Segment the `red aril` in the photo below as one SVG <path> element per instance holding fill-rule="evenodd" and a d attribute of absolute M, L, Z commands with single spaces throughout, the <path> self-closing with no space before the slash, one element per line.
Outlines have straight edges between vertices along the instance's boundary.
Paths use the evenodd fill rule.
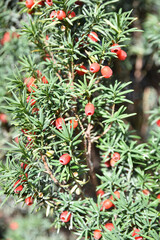
<path fill-rule="evenodd" d="M 113 73 L 112 69 L 108 66 L 104 66 L 101 70 L 101 73 L 104 78 L 110 78 L 111 77 Z"/>
<path fill-rule="evenodd" d="M 61 221 L 67 223 L 65 222 L 69 222 L 71 217 L 71 213 L 67 212 L 69 211 L 65 211 L 61 213 L 60 218 Z"/>

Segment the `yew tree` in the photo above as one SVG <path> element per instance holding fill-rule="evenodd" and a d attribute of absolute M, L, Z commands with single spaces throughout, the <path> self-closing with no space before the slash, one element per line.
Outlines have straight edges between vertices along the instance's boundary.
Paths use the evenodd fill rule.
<path fill-rule="evenodd" d="M 77 234 L 77 239 L 95 239 L 116 240 L 141 239 L 158 240 L 160 231 L 158 206 L 159 202 L 159 159 L 160 155 L 159 138 L 156 133 L 151 134 L 156 138 L 148 143 L 143 143 L 131 128 L 128 119 L 135 113 L 127 114 L 127 105 L 132 102 L 129 98 L 131 91 L 131 81 L 126 82 L 122 79 L 118 79 L 117 72 L 117 64 L 122 72 L 125 67 L 125 62 L 127 58 L 128 41 L 131 37 L 131 33 L 138 30 L 131 25 L 135 20 L 132 16 L 132 11 L 125 12 L 121 9 L 117 12 L 115 11 L 118 0 L 87 0 L 83 1 L 67 0 L 58 1 L 54 0 L 27 0 L 20 2 L 21 13 L 27 15 L 28 19 L 23 24 L 21 34 L 27 36 L 28 42 L 33 44 L 33 49 L 28 56 L 20 56 L 20 62 L 22 67 L 15 71 L 8 87 L 12 94 L 12 98 L 6 98 L 8 111 L 12 114 L 12 123 L 17 129 L 19 142 L 10 144 L 11 149 L 6 156 L 6 163 L 1 163 L 0 167 L 2 192 L 6 194 L 6 201 L 11 194 L 17 203 L 22 202 L 30 207 L 35 212 L 46 208 L 46 216 L 50 216 L 54 225 L 58 230 L 63 226 Z M 159 131 L 158 125 L 155 131 Z"/>

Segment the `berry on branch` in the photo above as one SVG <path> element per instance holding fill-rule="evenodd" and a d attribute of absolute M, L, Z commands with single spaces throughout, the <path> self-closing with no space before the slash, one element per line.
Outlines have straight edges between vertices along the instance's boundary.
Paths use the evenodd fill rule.
<path fill-rule="evenodd" d="M 85 114 L 88 116 L 92 116 L 94 113 L 95 109 L 93 104 L 89 102 L 90 103 L 86 104 L 85 109 Z"/>
<path fill-rule="evenodd" d="M 62 19 L 66 18 L 66 14 L 63 10 L 59 10 L 58 12 L 57 10 L 57 14 L 56 17 L 60 20 L 64 20 Z"/>
<path fill-rule="evenodd" d="M 101 230 L 97 230 L 99 229 L 95 230 L 94 231 L 93 233 L 94 239 L 98 240 L 102 237 Z"/>
<path fill-rule="evenodd" d="M 98 63 L 94 63 L 90 65 L 90 71 L 93 73 L 95 73 L 99 71 L 100 69 L 100 65 Z"/>
<path fill-rule="evenodd" d="M 88 34 L 88 36 L 92 41 L 97 42 L 98 42 L 98 37 L 97 33 L 93 32 L 90 32 L 90 34 Z"/>
<path fill-rule="evenodd" d="M 56 119 L 56 120 L 55 124 L 57 129 L 61 130 L 62 128 L 62 124 L 65 124 L 65 122 L 63 118 L 60 118 Z"/>
<path fill-rule="evenodd" d="M 34 0 L 26 0 L 26 7 L 29 9 L 31 9 L 34 4 L 35 4 Z"/>
<path fill-rule="evenodd" d="M 109 231 L 113 231 L 111 230 L 115 228 L 114 227 L 113 223 L 107 223 L 106 225 L 105 223 L 105 228 L 109 230 Z"/>
<path fill-rule="evenodd" d="M 71 156 L 70 155 L 66 153 L 67 154 L 63 154 L 59 159 L 59 160 L 62 165 L 67 165 L 71 160 Z"/>
<path fill-rule="evenodd" d="M 69 222 L 71 217 L 71 213 L 67 212 L 69 211 L 65 211 L 61 213 L 60 217 L 61 221 L 67 223 L 65 222 Z"/>
<path fill-rule="evenodd" d="M 101 73 L 104 78 L 110 78 L 111 77 L 113 73 L 112 69 L 108 66 L 104 66 L 101 70 Z"/>
<path fill-rule="evenodd" d="M 29 206 L 33 204 L 33 198 L 31 196 L 25 199 L 25 203 Z"/>
<path fill-rule="evenodd" d="M 127 54 L 124 50 L 120 50 L 117 54 L 119 60 L 123 61 L 127 58 Z"/>
<path fill-rule="evenodd" d="M 121 49 L 118 44 L 113 44 L 111 47 L 111 52 L 118 54 L 120 53 Z"/>

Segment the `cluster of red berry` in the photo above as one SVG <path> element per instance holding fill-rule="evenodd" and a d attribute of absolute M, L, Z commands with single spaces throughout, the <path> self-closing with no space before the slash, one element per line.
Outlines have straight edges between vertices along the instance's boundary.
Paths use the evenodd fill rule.
<path fill-rule="evenodd" d="M 53 4 L 53 1 L 51 0 L 44 0 L 40 1 L 36 0 L 26 0 L 25 3 L 26 3 L 26 7 L 30 9 L 36 4 L 43 6 L 45 3 L 45 2 L 50 6 L 54 5 Z M 76 1 L 75 4 L 82 6 L 84 4 L 80 1 Z"/>
<path fill-rule="evenodd" d="M 160 120 L 159 118 L 156 122 L 157 126 L 160 127 Z"/>
<path fill-rule="evenodd" d="M 103 66 L 101 70 L 101 73 L 104 78 L 109 78 L 111 77 L 113 73 L 112 69 L 108 66 Z M 90 66 L 90 72 L 95 73 L 97 73 L 100 69 L 100 65 L 97 63 L 92 63 Z M 86 72 L 87 74 L 87 68 L 83 65 L 82 65 L 78 67 L 82 69 L 83 70 L 78 70 L 76 69 L 77 74 L 81 76 L 83 76 Z"/>
<path fill-rule="evenodd" d="M 117 54 L 119 60 L 125 60 L 127 56 L 127 53 L 123 50 L 122 50 L 118 44 L 113 44 L 111 47 L 111 52 L 116 53 L 116 56 Z M 112 69 L 108 66 L 102 66 L 101 71 L 102 76 L 105 78 L 110 78 L 113 74 L 113 73 Z M 90 72 L 95 73 L 96 73 L 100 70 L 100 66 L 99 64 L 95 62 L 90 65 Z M 81 76 L 83 76 L 86 72 L 87 74 L 87 68 L 83 65 L 82 65 L 79 67 L 83 70 L 76 70 L 77 74 Z M 97 42 L 98 40 L 98 36 L 95 32 L 91 32 L 88 36 L 91 40 Z"/>
<path fill-rule="evenodd" d="M 45 5 L 45 1 L 47 5 L 51 6 L 53 5 L 53 1 L 51 0 L 44 0 L 40 1 L 36 0 L 26 0 L 25 2 L 26 6 L 29 10 L 28 13 L 32 13 L 33 8 L 36 6 L 43 6 Z M 52 17 L 50 18 L 56 17 L 60 20 L 64 20 L 62 19 L 66 18 L 66 13 L 62 10 L 58 11 L 59 12 L 54 11 L 52 12 L 50 17 Z M 67 14 L 69 18 L 75 17 L 75 15 L 76 17 L 75 12 L 70 12 L 69 10 L 68 14 Z M 76 1 L 75 4 L 82 6 L 83 4 L 82 2 L 78 1 Z"/>
<path fill-rule="evenodd" d="M 114 196 L 112 195 L 110 198 L 105 200 L 101 203 L 102 207 L 100 210 L 107 210 L 115 206 L 114 204 L 116 200 L 115 197 L 116 195 L 116 198 L 120 199 L 120 193 L 119 191 L 115 191 L 114 193 Z M 65 211 L 61 213 L 60 218 L 61 221 L 66 223 L 70 221 L 71 215 L 71 213 L 67 211 Z M 132 233 L 132 237 L 136 238 L 134 239 L 137 240 L 142 240 L 143 238 L 144 237 L 140 236 L 140 229 L 134 228 Z M 93 233 L 94 239 L 99 240 L 102 236 L 102 230 L 98 229 L 95 229 Z M 114 230 L 114 226 L 113 223 L 106 223 L 104 226 L 107 230 L 112 231 L 113 228 Z M 97 193 L 97 195 L 101 195 L 102 196 L 104 195 L 104 191 L 100 190 L 98 190 Z M 160 202 L 160 194 L 158 194 L 157 198 Z"/>
<path fill-rule="evenodd" d="M 30 78 L 25 78 L 24 83 L 26 85 L 28 92 L 33 93 L 34 93 L 37 88 L 38 88 L 36 84 L 35 85 L 36 79 L 35 77 L 28 77 Z M 40 79 L 41 79 L 42 83 L 47 84 L 48 84 L 48 81 L 45 76 L 42 76 L 42 74 L 38 69 L 37 71 L 37 78 Z M 28 96 L 26 100 L 28 104 L 29 103 L 32 106 L 36 104 L 36 100 L 29 95 Z M 37 112 L 40 110 L 37 108 L 33 108 L 32 111 L 32 113 Z M 33 94 L 32 97 L 34 97 Z"/>
<path fill-rule="evenodd" d="M 102 66 L 97 62 L 93 62 L 90 66 L 90 73 L 98 73 L 101 68 L 101 73 L 102 77 L 108 79 L 114 74 L 110 66 Z M 76 15 L 74 11 L 70 11 L 66 12 L 63 9 L 58 11 L 52 11 L 50 14 L 50 19 L 53 21 L 57 20 L 61 21 L 65 20 L 66 17 L 70 18 L 74 18 Z M 116 201 L 118 199 L 120 199 L 120 191 L 115 191 L 113 196 L 108 199 L 103 200 L 101 203 L 101 207 L 100 211 L 104 211 L 115 207 Z M 121 48 L 116 42 L 111 46 L 110 51 L 116 55 L 119 60 L 124 61 L 127 57 L 127 53 L 123 50 Z M 50 6 L 54 5 L 53 4 L 52 0 L 41 1 L 31 0 L 26 0 L 26 8 L 31 9 L 37 4 L 42 6 L 46 2 Z M 35 83 L 36 79 L 33 77 L 29 77 L 31 78 L 26 78 L 24 83 L 27 87 L 28 91 L 34 93 L 37 86 Z M 108 167 L 114 167 L 116 163 L 120 160 L 120 155 L 118 152 L 114 152 L 111 158 L 104 163 Z M 92 116 L 96 110 L 92 102 L 88 102 L 85 107 L 85 114 L 88 116 Z M 64 153 L 59 159 L 59 162 L 63 165 L 67 165 L 71 161 L 72 157 L 68 153 Z M 60 214 L 60 220 L 66 223 L 70 221 L 72 215 L 69 211 L 65 211 Z M 82 76 L 88 72 L 87 67 L 81 64 L 76 67 L 76 73 L 80 76 Z M 58 130 L 62 130 L 62 127 L 65 122 L 64 118 L 58 117 L 53 123 Z M 136 240 L 141 240 L 144 238 L 140 234 L 140 229 L 135 228 L 132 233 L 132 237 Z M 88 35 L 89 41 L 98 42 L 99 40 L 98 34 L 92 31 Z M 15 193 L 21 192 L 23 188 L 22 184 L 16 187 L 19 183 L 25 181 L 20 179 L 14 184 L 14 188 Z M 100 239 L 102 236 L 102 230 L 96 229 L 93 233 L 95 239 Z M 27 98 L 27 102 L 32 106 L 36 104 L 36 100 L 29 95 Z M 114 227 L 113 223 L 108 222 L 103 226 L 111 232 Z M 78 125 L 78 121 L 74 119 L 70 121 L 70 125 L 75 129 Z M 32 197 L 24 199 L 27 205 L 32 205 L 33 201 Z M 97 195 L 103 196 L 105 194 L 103 190 L 97 190 Z M 149 191 L 146 189 L 142 191 L 145 195 L 149 195 Z M 75 4 L 82 6 L 84 4 L 80 1 L 76 1 Z M 43 83 L 48 83 L 47 79 L 41 76 Z M 156 125 L 160 126 L 160 120 L 158 120 Z M 156 198 L 160 199 L 160 193 Z M 47 35 L 46 39 L 49 37 Z"/>
<path fill-rule="evenodd" d="M 62 125 L 65 124 L 65 119 L 63 118 L 57 118 L 56 121 L 51 121 L 51 124 L 57 126 L 55 127 L 59 130 L 62 130 Z M 78 125 L 78 121 L 74 119 L 72 120 L 71 118 L 70 123 L 70 128 L 71 126 L 71 129 L 73 124 L 73 129 L 75 129 Z"/>
<path fill-rule="evenodd" d="M 102 202 L 101 203 L 102 207 L 101 207 L 100 211 L 105 210 L 107 210 L 113 207 L 115 207 L 115 202 L 116 200 L 114 196 L 113 195 L 108 199 L 107 199 Z M 140 229 L 134 229 L 132 234 L 133 238 L 135 235 L 135 240 L 141 240 L 144 238 L 140 236 L 139 237 Z M 98 229 L 96 229 L 93 233 L 95 239 L 98 240 L 102 237 L 102 233 L 101 235 L 102 230 Z M 103 227 L 106 227 L 109 231 L 113 231 L 111 230 L 115 228 L 114 227 L 113 223 L 108 223 Z M 115 191 L 114 194 L 118 200 L 119 198 L 120 200 L 120 193 L 119 191 Z M 104 195 L 104 191 L 100 190 L 98 190 L 97 193 L 97 195 L 103 196 Z"/>
<path fill-rule="evenodd" d="M 27 180 L 22 180 L 22 179 L 24 176 L 23 174 L 22 176 L 20 175 L 18 180 L 15 182 L 13 188 L 14 186 L 14 191 L 16 194 L 20 193 L 23 189 L 23 182 L 27 182 Z M 28 205 L 32 205 L 33 203 L 33 198 L 30 196 L 25 199 L 25 203 Z M 21 167 L 25 172 L 26 167 L 28 166 L 27 164 L 21 163 Z M 28 178 L 28 174 L 26 172 L 25 174 L 25 178 Z"/>
<path fill-rule="evenodd" d="M 10 42 L 11 40 L 11 39 L 15 38 L 19 38 L 20 36 L 18 33 L 14 32 L 12 32 L 12 34 L 9 32 L 5 32 L 2 39 L 0 40 L 0 44 L 3 46 L 6 42 Z"/>
<path fill-rule="evenodd" d="M 102 236 L 101 232 L 103 232 L 101 230 L 97 229 L 95 231 L 94 229 L 93 235 L 96 240 L 99 240 Z M 107 230 L 112 231 L 113 228 L 114 230 L 114 226 L 113 223 L 106 223 L 104 226 Z"/>
<path fill-rule="evenodd" d="M 111 48 L 111 52 L 115 53 L 117 56 L 119 60 L 124 61 L 126 59 L 127 55 L 127 53 L 123 50 L 121 49 L 119 45 L 115 43 L 116 44 L 113 44 Z"/>
<path fill-rule="evenodd" d="M 0 113 L 0 122 L 4 124 L 6 124 L 8 122 L 7 115 L 3 113 Z"/>
<path fill-rule="evenodd" d="M 112 159 L 107 160 L 105 163 L 106 167 L 114 167 L 116 163 L 120 160 L 120 154 L 118 152 L 114 152 L 111 158 Z M 105 157 L 104 154 L 103 157 Z"/>
<path fill-rule="evenodd" d="M 50 18 L 54 20 L 51 21 L 55 21 L 55 18 L 59 19 L 57 20 L 62 20 L 67 17 L 70 18 L 72 18 L 76 16 L 75 12 L 74 11 L 70 12 L 72 11 L 68 11 L 67 15 L 63 10 L 58 10 L 60 11 L 55 12 L 57 11 L 52 11 L 50 15 Z"/>
<path fill-rule="evenodd" d="M 33 133 L 26 129 L 21 129 L 21 130 L 25 136 L 26 136 L 28 141 L 26 145 L 26 149 L 28 147 L 30 150 L 33 146 L 33 135 L 35 135 L 35 132 Z M 19 138 L 18 141 L 19 143 Z"/>
<path fill-rule="evenodd" d="M 112 195 L 110 198 L 105 200 L 101 202 L 101 206 L 102 206 L 100 210 L 103 211 L 103 210 L 107 210 L 113 207 L 115 207 L 114 203 L 112 202 L 116 200 Z M 100 190 L 99 189 L 99 193 L 97 190 L 96 194 L 101 196 L 101 198 L 104 194 L 104 191 Z M 116 197 L 120 199 L 120 195 L 119 191 L 115 191 L 114 194 Z"/>
<path fill-rule="evenodd" d="M 32 0 L 26 0 L 26 2 L 25 3 L 27 8 L 30 9 L 37 3 L 37 4 L 42 6 L 43 4 L 44 6 L 44 0 L 40 1 Z M 46 1 L 47 3 L 47 0 Z M 50 2 L 50 1 L 49 0 L 49 2 Z"/>

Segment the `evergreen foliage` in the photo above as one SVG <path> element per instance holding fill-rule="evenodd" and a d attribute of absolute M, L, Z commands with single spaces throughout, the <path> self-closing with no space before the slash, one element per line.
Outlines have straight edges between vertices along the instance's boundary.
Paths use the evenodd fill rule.
<path fill-rule="evenodd" d="M 29 11 L 29 23 L 23 22 L 22 34 L 28 37 L 28 42 L 34 43 L 34 49 L 29 55 L 20 58 L 21 68 L 14 77 L 10 77 L 10 84 L 9 89 L 13 96 L 5 98 L 8 104 L 7 110 L 12 114 L 12 124 L 19 129 L 19 143 L 10 144 L 11 149 L 6 158 L 6 162 L 0 165 L 1 178 L 0 185 L 6 195 L 6 200 L 12 194 L 17 202 L 25 202 L 28 197 L 32 197 L 33 201 L 32 210 L 46 209 L 46 215 L 52 217 L 54 226 L 59 230 L 63 225 L 77 234 L 77 239 L 94 239 L 94 231 L 98 229 L 101 233 L 101 239 L 114 240 L 143 239 L 158 240 L 160 236 L 159 215 L 158 208 L 159 200 L 157 196 L 159 192 L 159 158 L 160 154 L 159 139 L 157 132 L 152 134 L 149 143 L 142 143 L 132 130 L 126 120 L 135 114 L 126 114 L 127 104 L 132 102 L 126 98 L 131 91 L 130 83 L 115 79 L 114 61 L 119 55 L 112 51 L 115 42 L 123 49 L 127 48 L 127 43 L 130 38 L 130 33 L 137 31 L 132 25 L 135 19 L 131 15 L 131 11 L 125 12 L 121 9 L 116 13 L 117 0 L 107 1 L 102 0 L 82 1 L 68 0 L 57 1 L 53 0 L 51 6 L 46 3 L 40 5 L 41 1 L 35 1 L 31 9 L 26 8 L 25 2 L 21 2 L 23 12 Z M 108 66 L 113 70 L 113 75 L 107 79 L 101 72 L 93 73 L 89 70 L 91 64 L 97 62 L 101 67 Z M 62 20 L 58 19 L 59 12 L 52 19 L 50 15 L 52 11 L 64 11 L 67 15 Z M 88 117 L 85 112 L 85 105 L 92 102 L 94 109 Z M 63 164 L 58 160 L 67 152 L 71 158 L 67 164 Z M 64 211 L 69 211 L 64 222 L 60 216 Z M 105 227 L 107 223 L 112 223 L 114 227 L 111 231 Z M 104 191 L 101 195 L 96 194 L 98 190 Z M 74 17 L 69 16 L 74 11 Z M 135 234 L 135 229 L 141 231 Z M 83 64 L 87 68 L 80 68 Z M 76 120 L 78 125 L 74 126 Z"/>

